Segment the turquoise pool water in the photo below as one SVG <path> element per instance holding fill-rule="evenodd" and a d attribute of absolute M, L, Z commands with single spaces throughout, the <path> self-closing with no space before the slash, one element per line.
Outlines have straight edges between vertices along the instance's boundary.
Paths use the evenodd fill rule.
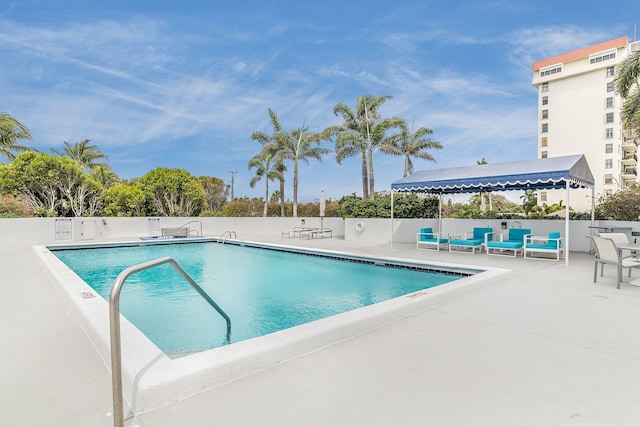
<path fill-rule="evenodd" d="M 260 336 L 460 279 L 461 275 L 427 272 L 414 266 L 401 268 L 377 265 L 370 261 L 352 261 L 256 247 L 208 242 L 64 250 L 51 251 L 106 300 L 118 274 L 127 267 L 166 256 L 173 257 L 222 308 L 231 317 L 233 342 Z M 170 266 L 166 265 L 135 274 L 127 279 L 121 293 L 120 304 L 122 314 L 168 355 L 206 350 L 226 344 L 226 323 Z"/>

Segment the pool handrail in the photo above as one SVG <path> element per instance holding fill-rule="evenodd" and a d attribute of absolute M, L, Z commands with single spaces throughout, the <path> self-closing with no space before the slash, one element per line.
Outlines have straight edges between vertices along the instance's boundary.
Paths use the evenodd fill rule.
<path fill-rule="evenodd" d="M 231 231 L 227 230 L 218 238 L 219 243 L 220 243 L 224 244 L 228 236 L 229 239 L 237 239 L 237 234 L 235 231 Z"/>
<path fill-rule="evenodd" d="M 112 387 L 113 401 L 113 405 L 114 427 L 124 427 L 124 412 L 122 382 L 121 341 L 120 330 L 120 317 L 119 302 L 121 289 L 126 279 L 133 274 L 164 264 L 169 263 L 189 284 L 202 297 L 225 319 L 227 326 L 227 343 L 231 344 L 231 321 L 229 317 L 215 302 L 173 258 L 169 257 L 164 257 L 158 259 L 138 264 L 127 268 L 118 275 L 111 290 L 109 300 L 110 339 L 111 345 Z"/>
<path fill-rule="evenodd" d="M 199 235 L 197 230 L 192 230 L 196 232 L 196 237 L 203 237 L 203 235 L 202 222 L 198 220 L 193 220 L 186 223 L 179 227 L 177 228 L 183 228 L 190 224 L 195 223 L 199 224 L 200 228 L 200 230 Z M 190 232 L 191 231 L 187 232 L 190 233 Z M 190 235 L 186 236 L 189 237 L 189 236 Z"/>

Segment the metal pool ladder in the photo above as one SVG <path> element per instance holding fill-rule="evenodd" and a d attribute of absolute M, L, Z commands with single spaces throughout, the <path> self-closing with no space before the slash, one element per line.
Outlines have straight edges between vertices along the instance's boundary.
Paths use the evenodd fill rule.
<path fill-rule="evenodd" d="M 111 353 L 112 381 L 113 405 L 114 427 L 124 427 L 124 417 L 122 383 L 121 339 L 120 332 L 120 317 L 119 302 L 121 289 L 126 279 L 133 274 L 145 270 L 164 264 L 169 263 L 189 284 L 196 291 L 225 319 L 227 326 L 227 343 L 231 343 L 231 322 L 229 317 L 215 302 L 172 257 L 165 257 L 132 266 L 122 271 L 116 279 L 110 293 L 109 304 L 110 331 Z"/>
<path fill-rule="evenodd" d="M 232 239 L 237 239 L 237 235 L 235 231 L 225 231 L 219 239 L 218 238 L 219 243 L 220 243 L 224 244 L 227 238 Z"/>

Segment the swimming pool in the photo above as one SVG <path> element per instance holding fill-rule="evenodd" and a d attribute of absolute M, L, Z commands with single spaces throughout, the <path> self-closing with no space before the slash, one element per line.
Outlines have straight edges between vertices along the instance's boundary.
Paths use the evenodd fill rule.
<path fill-rule="evenodd" d="M 223 309 L 231 318 L 233 343 L 271 333 L 446 283 L 473 274 L 469 272 L 454 272 L 424 267 L 350 259 L 345 257 L 311 256 L 302 252 L 267 249 L 254 246 L 196 242 L 198 243 L 57 250 L 53 253 L 106 300 L 118 274 L 128 266 L 164 257 L 173 257 Z M 120 298 L 121 313 L 167 354 L 174 355 L 206 350 L 227 344 L 225 321 L 168 265 L 136 274 L 127 280 Z"/>
<path fill-rule="evenodd" d="M 143 413 L 281 363 L 351 338 L 489 285 L 496 280 L 488 280 L 503 274 L 505 270 L 425 262 L 417 260 L 387 257 L 377 258 L 353 253 L 289 247 L 273 244 L 236 241 L 229 251 L 266 250 L 268 257 L 290 252 L 296 257 L 323 260 L 327 258 L 347 260 L 349 264 L 374 266 L 393 265 L 392 270 L 424 270 L 443 271 L 460 276 L 459 280 L 429 288 L 423 287 L 416 291 L 402 291 L 401 296 L 340 313 L 275 332 L 238 342 L 232 316 L 232 331 L 233 345 L 227 345 L 178 357 L 170 357 L 126 318 L 122 319 L 121 329 L 124 394 L 134 413 Z M 124 249 L 143 252 L 151 246 L 179 250 L 191 242 L 160 242 L 146 243 L 136 242 L 40 246 L 34 248 L 40 259 L 48 268 L 55 284 L 107 366 L 110 362 L 108 303 L 76 273 L 67 267 L 55 254 L 60 250 L 76 250 L 89 249 L 99 255 L 98 248 Z M 215 266 L 188 268 L 190 260 L 177 260 L 195 276 L 203 277 L 218 274 Z M 219 289 L 224 287 L 219 284 L 206 291 L 227 311 L 226 302 L 220 301 L 224 293 Z M 125 290 L 136 291 L 137 286 L 128 280 L 143 278 L 142 274 L 129 277 L 123 289 L 122 303 L 127 300 Z M 248 275 L 255 268 L 243 264 L 232 272 L 234 277 Z M 257 300 L 263 293 L 242 291 L 244 301 Z M 331 287 L 341 284 L 345 278 L 338 274 L 337 278 L 325 279 Z M 135 264 L 138 260 L 132 255 L 127 258 L 125 268 Z M 310 274 L 295 273 L 296 279 L 301 275 L 303 280 L 295 283 L 306 283 Z M 156 304 L 142 303 L 144 309 L 156 311 Z M 229 265 L 229 259 L 219 255 L 218 261 Z M 330 307 L 343 296 L 327 300 Z M 227 285 L 232 292 L 234 280 L 228 280 Z M 205 311 L 215 318 L 210 307 L 205 307 Z M 375 292 L 371 292 L 365 296 L 373 300 Z M 219 345 L 222 340 L 218 337 L 214 340 Z M 282 274 L 292 274 L 287 268 Z M 215 248 L 226 245 L 210 244 Z M 379 280 L 377 272 L 373 281 Z M 94 262 L 103 257 L 95 256 Z"/>

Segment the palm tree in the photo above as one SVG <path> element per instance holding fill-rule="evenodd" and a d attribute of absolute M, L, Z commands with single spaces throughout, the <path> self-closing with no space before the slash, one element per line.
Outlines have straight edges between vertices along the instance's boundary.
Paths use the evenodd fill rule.
<path fill-rule="evenodd" d="M 16 154 L 13 152 L 20 152 L 29 150 L 30 148 L 16 144 L 18 140 L 31 140 L 32 138 L 28 129 L 17 120 L 7 113 L 3 112 L 0 112 L 0 154 L 10 161 L 16 158 Z"/>
<path fill-rule="evenodd" d="M 389 141 L 397 139 L 400 133 L 389 136 L 387 135 L 387 131 L 392 128 L 400 128 L 403 121 L 400 119 L 394 117 L 392 118 L 387 118 L 374 122 L 370 127 L 369 137 L 367 138 L 366 151 L 367 155 L 369 178 L 368 176 L 369 188 L 369 198 L 374 199 L 374 178 L 373 155 L 374 151 L 391 143 Z"/>
<path fill-rule="evenodd" d="M 373 189 L 369 182 L 369 174 L 373 175 L 372 164 L 367 167 L 367 156 L 371 138 L 371 128 L 373 123 L 379 119 L 378 107 L 392 96 L 384 96 L 376 97 L 372 95 L 359 96 L 355 111 L 344 103 L 335 104 L 334 109 L 334 115 L 339 116 L 343 119 L 343 124 L 329 127 L 322 133 L 326 139 L 335 135 L 336 159 L 339 165 L 346 158 L 361 154 L 361 168 L 363 191 L 363 199 L 373 197 Z"/>
<path fill-rule="evenodd" d="M 537 198 L 536 194 L 534 190 L 526 190 L 524 194 L 520 196 L 520 198 L 523 202 L 523 207 L 525 215 L 526 216 L 528 216 L 531 211 L 533 207 L 537 205 Z"/>
<path fill-rule="evenodd" d="M 264 178 L 265 178 L 265 193 L 263 217 L 266 217 L 268 212 L 269 196 L 269 181 L 273 181 L 275 179 L 279 179 L 285 172 L 284 164 L 276 162 L 272 162 L 273 158 L 272 154 L 263 151 L 250 160 L 248 165 L 249 169 L 256 168 L 255 175 L 250 182 L 250 187 L 254 188 L 257 182 Z"/>
<path fill-rule="evenodd" d="M 271 123 L 273 127 L 273 132 L 270 136 L 261 131 L 254 131 L 250 137 L 263 145 L 263 152 L 266 146 L 270 146 L 267 149 L 273 158 L 278 150 L 278 141 L 282 139 L 283 132 L 282 127 L 276 113 L 272 109 L 268 109 Z M 285 197 L 285 177 L 283 172 L 278 178 L 280 185 L 280 199 L 281 215 L 283 218 L 286 214 Z M 274 161 L 282 162 L 283 158 L 279 157 Z M 278 169 L 287 170 L 283 165 L 278 167 Z"/>
<path fill-rule="evenodd" d="M 402 131 L 398 134 L 389 138 L 388 143 L 381 145 L 380 150 L 388 154 L 396 155 L 405 157 L 403 178 L 413 173 L 415 169 L 411 158 L 426 160 L 435 162 L 435 158 L 426 150 L 437 149 L 443 149 L 442 145 L 438 141 L 432 140 L 429 136 L 434 132 L 430 129 L 425 127 L 418 128 L 414 133 L 412 124 L 411 131 L 405 122 L 400 119 L 399 126 Z"/>
<path fill-rule="evenodd" d="M 330 152 L 328 149 L 319 147 L 321 136 L 317 134 L 308 132 L 308 128 L 303 124 L 303 126 L 290 132 L 282 132 L 276 136 L 276 140 L 265 147 L 273 152 L 276 159 L 281 161 L 288 160 L 293 160 L 293 217 L 297 217 L 297 198 L 299 182 L 299 162 L 303 161 L 309 164 L 309 159 L 315 159 L 322 162 L 322 156 Z"/>
<path fill-rule="evenodd" d="M 625 99 L 621 111 L 621 119 L 626 128 L 633 130 L 637 133 L 640 133 L 640 51 L 636 51 L 627 57 L 621 64 L 614 79 L 614 84 L 617 92 Z"/>
<path fill-rule="evenodd" d="M 86 139 L 85 140 L 71 144 L 65 141 L 63 151 L 61 152 L 55 149 L 51 150 L 56 154 L 61 156 L 65 155 L 75 161 L 79 165 L 83 172 L 92 170 L 99 166 L 106 166 L 106 164 L 97 160 L 101 159 L 108 160 L 108 156 L 107 156 L 98 150 L 96 145 L 89 145 L 92 140 Z"/>
<path fill-rule="evenodd" d="M 102 185 L 103 189 L 107 189 L 119 183 L 120 180 L 116 173 L 107 165 L 98 165 L 92 169 L 89 175 L 99 183 Z"/>

